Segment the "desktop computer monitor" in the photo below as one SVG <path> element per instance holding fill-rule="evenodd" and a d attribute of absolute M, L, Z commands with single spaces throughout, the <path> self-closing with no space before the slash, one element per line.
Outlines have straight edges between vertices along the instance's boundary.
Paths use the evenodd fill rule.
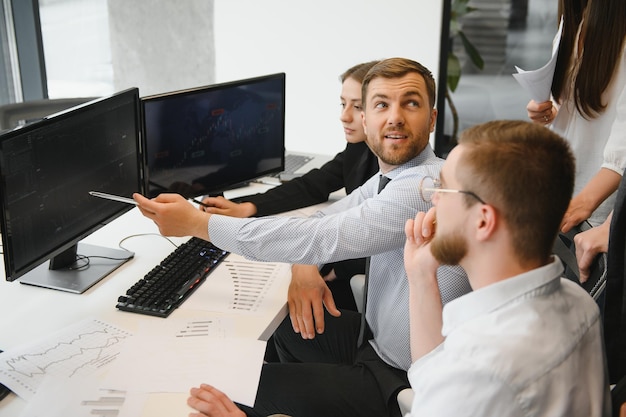
<path fill-rule="evenodd" d="M 90 195 L 89 191 L 100 191 L 128 197 L 134 192 L 144 192 L 141 146 L 141 112 L 138 88 L 132 88 L 104 98 L 94 100 L 0 135 L 0 218 L 6 279 L 12 281 L 19 278 L 21 283 L 81 293 L 132 257 L 134 253 L 114 248 L 97 247 L 79 241 L 133 207 L 127 204 L 97 198 Z"/>
<path fill-rule="evenodd" d="M 153 197 L 163 192 L 176 192 L 188 198 L 209 194 L 216 194 L 268 174 L 280 172 L 284 169 L 285 139 L 284 132 L 285 120 L 285 73 L 278 73 L 264 76 L 144 97 L 142 99 L 146 156 L 146 173 L 148 181 L 148 196 Z"/>

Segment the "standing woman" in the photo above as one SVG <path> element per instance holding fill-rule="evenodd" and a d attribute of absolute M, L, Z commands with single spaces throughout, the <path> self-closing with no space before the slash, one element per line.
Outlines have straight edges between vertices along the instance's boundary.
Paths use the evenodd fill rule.
<path fill-rule="evenodd" d="M 547 125 L 568 140 L 576 157 L 576 180 L 574 194 L 561 226 L 564 233 L 587 218 L 594 227 L 605 221 L 614 205 L 615 193 L 626 165 L 626 57 L 624 53 L 626 33 L 626 0 L 559 0 L 559 13 L 563 26 L 552 87 L 552 100 L 540 103 L 532 101 L 527 106 L 529 118 L 535 122 Z"/>

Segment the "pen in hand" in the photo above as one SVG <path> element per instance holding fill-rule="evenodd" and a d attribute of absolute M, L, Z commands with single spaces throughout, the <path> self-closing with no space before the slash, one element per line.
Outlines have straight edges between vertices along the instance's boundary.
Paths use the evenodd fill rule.
<path fill-rule="evenodd" d="M 208 204 L 204 203 L 201 201 L 195 198 L 193 198 L 192 201 L 198 204 L 203 207 L 211 207 Z"/>

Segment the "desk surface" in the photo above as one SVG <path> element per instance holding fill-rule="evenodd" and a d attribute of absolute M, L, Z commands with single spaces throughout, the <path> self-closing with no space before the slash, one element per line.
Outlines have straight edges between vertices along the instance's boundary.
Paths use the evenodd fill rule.
<path fill-rule="evenodd" d="M 127 213 L 86 238 L 83 242 L 117 248 L 123 239 L 128 238 L 121 243 L 124 248 L 136 252 L 133 258 L 81 295 L 20 284 L 19 281 L 7 282 L 4 278 L 3 262 L 0 263 L 0 349 L 6 350 L 37 339 L 45 335 L 65 328 L 87 317 L 97 318 L 132 332 L 147 321 L 157 322 L 165 319 L 120 311 L 115 308 L 117 298 L 175 248 L 171 243 L 160 235 L 155 224 L 141 215 L 136 207 Z M 286 295 L 290 279 L 290 269 L 286 266 L 273 283 L 260 308 L 252 314 L 241 314 L 221 312 L 211 312 L 217 317 L 226 318 L 235 325 L 235 336 L 266 341 L 287 314 Z M 211 277 L 226 273 L 223 262 L 190 298 L 169 317 L 192 318 L 198 314 L 198 299 L 207 300 L 207 304 L 211 304 L 211 296 L 216 301 L 212 292 Z M 19 416 L 26 402 L 13 394 L 0 401 L 0 417 L 14 417 Z M 267 191 L 271 186 L 253 183 L 246 187 L 226 193 L 227 198 Z M 319 205 L 284 214 L 307 215 L 329 203 Z M 343 190 L 331 195 L 331 201 L 345 195 Z M 184 242 L 187 238 L 172 238 L 175 245 Z M 178 395 L 175 401 L 184 401 L 185 396 Z M 232 254 L 226 259 L 239 256 Z"/>
<path fill-rule="evenodd" d="M 134 257 L 83 294 L 75 294 L 21 284 L 17 281 L 7 282 L 2 271 L 0 282 L 0 349 L 6 350 L 38 339 L 57 330 L 63 329 L 87 317 L 100 319 L 132 332 L 143 322 L 166 320 L 161 318 L 120 311 L 115 308 L 118 296 L 124 294 L 128 288 L 176 248 L 170 242 L 158 234 L 158 230 L 152 222 L 141 215 L 137 207 L 133 209 L 88 237 L 84 242 L 116 248 L 122 239 L 133 235 L 122 243 L 123 247 L 136 253 Z M 228 321 L 235 324 L 234 336 L 266 340 L 286 315 L 286 294 L 290 278 L 290 269 L 281 263 L 283 273 L 276 277 L 261 307 L 252 314 L 241 314 L 220 312 L 210 313 L 218 317 L 228 317 Z M 192 318 L 200 312 L 186 307 L 196 297 L 202 297 L 210 303 L 211 297 L 212 278 L 216 275 L 226 273 L 222 262 L 186 302 L 173 312 L 169 317 Z M 0 417 L 18 417 L 26 402 L 15 395 L 11 394 L 0 402 Z M 176 244 L 184 242 L 185 238 L 173 238 Z M 227 260 L 238 255 L 230 254 Z"/>

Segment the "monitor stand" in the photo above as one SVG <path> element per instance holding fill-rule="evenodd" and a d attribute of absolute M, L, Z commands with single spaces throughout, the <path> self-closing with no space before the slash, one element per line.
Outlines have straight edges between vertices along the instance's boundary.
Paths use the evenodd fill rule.
<path fill-rule="evenodd" d="M 119 249 L 109 248 L 82 243 L 78 243 L 72 250 L 74 262 L 67 266 L 59 268 L 52 266 L 56 269 L 50 269 L 51 261 L 46 262 L 26 274 L 19 279 L 22 284 L 31 285 L 79 294 L 84 292 L 134 256 L 133 252 Z M 89 265 L 83 260 L 75 258 L 77 253 L 79 257 L 89 258 Z"/>

